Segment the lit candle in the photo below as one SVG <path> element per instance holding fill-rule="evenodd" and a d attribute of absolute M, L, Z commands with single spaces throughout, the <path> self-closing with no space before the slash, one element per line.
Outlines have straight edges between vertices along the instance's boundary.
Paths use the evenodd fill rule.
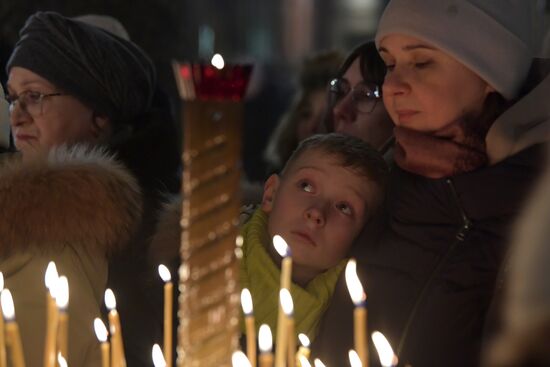
<path fill-rule="evenodd" d="M 305 356 L 301 355 L 298 356 L 298 361 L 300 365 L 300 366 L 305 367 L 311 367 L 311 365 L 309 361 Z"/>
<path fill-rule="evenodd" d="M 0 295 L 0 301 L 5 320 L 6 344 L 10 348 L 11 359 L 13 363 L 13 367 L 25 367 L 22 345 L 18 326 L 15 320 L 15 312 L 13 299 L 11 293 L 8 289 L 3 289 Z"/>
<path fill-rule="evenodd" d="M 308 360 L 310 356 L 310 351 L 309 347 L 310 345 L 310 341 L 306 334 L 300 333 L 298 336 L 301 345 L 298 350 L 297 355 L 296 353 L 297 365 L 300 367 L 304 367 L 302 366 L 301 365 L 300 358 L 298 357 L 303 356 Z"/>
<path fill-rule="evenodd" d="M 94 318 L 94 329 L 101 346 L 102 362 L 102 367 L 109 367 L 110 365 L 109 357 L 110 351 L 110 346 L 107 340 L 108 336 L 108 333 L 104 323 L 100 318 Z"/>
<path fill-rule="evenodd" d="M 57 357 L 58 365 L 60 367 L 68 367 L 67 361 L 61 353 L 58 353 Z"/>
<path fill-rule="evenodd" d="M 375 347 L 378 353 L 380 361 L 382 367 L 392 367 L 397 365 L 398 361 L 397 357 L 394 352 L 390 344 L 386 338 L 381 332 L 374 331 L 371 336 Z"/>
<path fill-rule="evenodd" d="M 172 367 L 172 338 L 173 316 L 173 284 L 171 280 L 171 274 L 169 270 L 166 266 L 161 264 L 158 268 L 159 275 L 165 283 L 164 286 L 164 345 L 163 343 L 164 350 L 164 356 L 166 363 L 166 367 Z"/>
<path fill-rule="evenodd" d="M 325 365 L 320 359 L 316 358 L 314 361 L 314 366 L 317 367 L 326 367 Z"/>
<path fill-rule="evenodd" d="M 246 355 L 241 351 L 237 351 L 232 354 L 232 367 L 251 367 L 251 364 Z"/>
<path fill-rule="evenodd" d="M 348 354 L 349 354 L 349 358 L 351 367 L 362 367 L 363 365 L 358 354 L 355 350 L 350 350 Z"/>
<path fill-rule="evenodd" d="M 59 319 L 57 337 L 58 352 L 64 357 L 68 357 L 68 314 L 67 309 L 69 301 L 69 289 L 68 280 L 66 276 L 59 277 L 57 282 L 56 299 L 56 304 L 58 308 L 59 312 Z"/>
<path fill-rule="evenodd" d="M 154 367 L 165 367 L 168 365 L 167 364 L 162 351 L 159 345 L 155 343 L 152 349 L 152 356 Z"/>
<path fill-rule="evenodd" d="M 354 338 L 355 348 L 363 366 L 368 367 L 368 356 L 367 333 L 366 329 L 367 323 L 366 296 L 360 281 L 357 275 L 356 266 L 356 262 L 354 259 L 350 259 L 347 264 L 345 272 L 347 286 L 352 300 L 355 305 L 354 316 Z"/>
<path fill-rule="evenodd" d="M 253 314 L 253 304 L 251 295 L 250 291 L 245 287 L 241 292 L 241 303 L 245 319 L 246 334 L 247 348 L 247 355 L 252 367 L 256 367 L 256 343 L 255 322 Z"/>
<path fill-rule="evenodd" d="M 110 328 L 111 338 L 111 367 L 125 367 L 126 363 L 124 353 L 122 337 L 122 332 L 120 324 L 120 320 L 119 315 L 116 309 L 116 299 L 114 293 L 110 288 L 105 291 L 105 305 L 109 311 L 108 315 Z"/>
<path fill-rule="evenodd" d="M 273 244 L 275 249 L 282 258 L 280 284 L 280 289 L 290 289 L 292 270 L 292 260 L 290 256 L 290 249 L 285 240 L 280 235 L 275 235 L 273 238 Z M 287 356 L 286 340 L 284 330 L 286 329 L 285 324 L 285 316 L 281 306 L 281 302 L 279 302 L 279 308 L 276 335 L 276 344 L 275 367 L 285 367 L 286 365 L 285 360 Z"/>
<path fill-rule="evenodd" d="M 223 57 L 218 53 L 214 55 L 213 56 L 211 60 L 211 64 L 216 68 L 220 70 L 224 68 L 225 64 Z"/>
<path fill-rule="evenodd" d="M 272 350 L 273 344 L 271 331 L 268 325 L 262 324 L 259 329 L 259 347 L 260 351 L 259 362 L 259 367 L 273 367 L 273 355 Z"/>
<path fill-rule="evenodd" d="M 0 367 L 6 367 L 7 365 L 6 358 L 5 339 L 4 322 L 3 317 L 0 317 Z M 0 293 L 4 288 L 4 279 L 3 274 L 4 273 L 0 272 Z"/>
<path fill-rule="evenodd" d="M 59 319 L 59 314 L 55 299 L 56 295 L 58 279 L 59 278 L 57 269 L 54 261 L 49 261 L 45 274 L 45 285 L 47 289 L 46 296 L 47 317 L 46 328 L 46 337 L 44 349 L 44 367 L 54 367 L 56 364 L 56 338 Z"/>
<path fill-rule="evenodd" d="M 286 318 L 286 333 L 285 338 L 287 341 L 287 348 L 288 363 L 289 367 L 295 367 L 296 341 L 295 328 L 295 324 L 293 316 L 293 301 L 290 293 L 288 289 L 281 289 L 280 294 L 281 305 Z"/>

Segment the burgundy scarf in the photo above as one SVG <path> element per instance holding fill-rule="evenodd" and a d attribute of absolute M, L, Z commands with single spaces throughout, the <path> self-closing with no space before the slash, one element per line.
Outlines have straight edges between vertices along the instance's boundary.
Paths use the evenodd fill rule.
<path fill-rule="evenodd" d="M 502 113 L 508 104 L 500 95 L 492 93 L 486 99 L 483 113 L 475 119 L 466 117 L 448 124 L 439 130 L 429 134 L 402 127 L 395 127 L 394 131 L 396 142 L 394 157 L 395 161 L 402 169 L 416 174 L 434 179 L 453 176 L 459 174 L 469 172 L 486 165 L 488 161 L 486 151 L 485 138 L 490 127 L 498 115 Z"/>

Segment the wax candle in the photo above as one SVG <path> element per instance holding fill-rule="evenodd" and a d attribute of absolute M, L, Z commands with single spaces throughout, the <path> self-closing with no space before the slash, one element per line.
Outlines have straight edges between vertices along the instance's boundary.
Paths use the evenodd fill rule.
<path fill-rule="evenodd" d="M 119 315 L 116 309 L 116 299 L 114 293 L 110 288 L 105 291 L 105 305 L 109 311 L 108 315 L 111 335 L 111 367 L 126 367 L 125 355 L 124 354 L 122 334 Z"/>
<path fill-rule="evenodd" d="M 275 235 L 273 238 L 273 244 L 275 249 L 282 258 L 280 284 L 280 289 L 290 289 L 291 284 L 292 266 L 292 260 L 290 254 L 290 249 L 285 240 L 280 235 Z M 284 336 L 285 320 L 286 319 L 281 306 L 281 302 L 279 302 L 279 308 L 276 335 L 276 343 L 275 366 L 278 367 L 285 367 L 286 365 L 285 360 L 287 356 L 287 341 Z"/>
<path fill-rule="evenodd" d="M 109 361 L 110 353 L 110 346 L 108 340 L 108 333 L 104 323 L 100 318 L 94 318 L 94 329 L 99 342 L 101 346 L 102 362 L 102 367 L 110 367 L 110 359 Z"/>
<path fill-rule="evenodd" d="M 152 356 L 154 367 L 166 367 L 167 365 L 166 361 L 164 357 L 163 352 L 158 344 L 154 344 L 153 348 L 152 349 Z"/>
<path fill-rule="evenodd" d="M 311 364 L 310 364 L 308 359 L 303 355 L 299 355 L 298 360 L 300 366 L 305 367 L 311 367 Z"/>
<path fill-rule="evenodd" d="M 362 367 L 363 365 L 358 354 L 355 350 L 350 350 L 348 354 L 349 354 L 349 358 L 351 367 Z"/>
<path fill-rule="evenodd" d="M 47 289 L 46 296 L 47 319 L 46 324 L 46 335 L 44 349 L 44 367 L 55 367 L 56 363 L 57 333 L 59 318 L 59 312 L 56 303 L 56 294 L 59 275 L 54 261 L 49 261 L 45 274 L 45 285 Z"/>
<path fill-rule="evenodd" d="M 310 344 L 310 341 L 306 334 L 300 333 L 298 336 L 301 346 L 300 346 L 296 355 L 297 365 L 299 367 L 304 367 L 301 364 L 299 356 L 303 356 L 308 360 L 309 358 L 311 353 L 309 348 Z"/>
<path fill-rule="evenodd" d="M 173 284 L 171 280 L 171 274 L 169 270 L 166 266 L 161 264 L 158 268 L 158 271 L 160 276 L 164 282 L 164 342 L 163 346 L 164 348 L 164 356 L 167 367 L 172 367 L 172 353 L 173 343 L 172 338 L 173 316 Z"/>
<path fill-rule="evenodd" d="M 256 343 L 255 322 L 253 312 L 253 304 L 251 295 L 250 291 L 245 287 L 241 292 L 241 303 L 244 315 L 246 332 L 247 356 L 252 366 L 252 367 L 256 367 Z"/>
<path fill-rule="evenodd" d="M 56 304 L 59 311 L 59 318 L 57 338 L 57 348 L 59 353 L 64 357 L 68 357 L 68 322 L 69 322 L 67 309 L 69 301 L 69 289 L 68 280 L 66 276 L 60 276 L 57 283 L 56 298 Z"/>
<path fill-rule="evenodd" d="M 382 367 L 392 367 L 397 365 L 398 361 L 397 357 L 394 352 L 389 342 L 386 338 L 381 332 L 374 331 L 371 336 L 375 347 L 378 353 L 380 361 Z"/>
<path fill-rule="evenodd" d="M 345 274 L 347 286 L 352 300 L 355 305 L 354 316 L 354 338 L 355 348 L 363 366 L 368 367 L 368 355 L 367 332 L 366 328 L 367 324 L 366 294 L 357 275 L 356 266 L 356 262 L 354 259 L 350 259 L 347 264 Z"/>
<path fill-rule="evenodd" d="M 0 295 L 0 301 L 5 320 L 5 334 L 6 344 L 9 348 L 13 367 L 25 367 L 25 363 L 23 354 L 23 350 L 21 342 L 19 329 L 15 319 L 15 310 L 13 300 L 11 293 L 8 289 L 3 289 Z"/>
<path fill-rule="evenodd" d="M 293 316 L 293 301 L 290 293 L 288 289 L 282 289 L 280 292 L 281 305 L 286 318 L 286 327 L 285 338 L 287 341 L 287 351 L 288 363 L 289 367 L 295 367 L 296 341 L 295 326 L 295 322 Z"/>
<path fill-rule="evenodd" d="M 273 356 L 272 349 L 273 345 L 272 338 L 272 334 L 270 329 L 268 325 L 262 324 L 259 329 L 259 347 L 260 351 L 259 362 L 259 367 L 273 367 Z"/>
<path fill-rule="evenodd" d="M 246 355 L 241 351 L 237 351 L 232 354 L 232 367 L 251 367 L 251 364 Z"/>
<path fill-rule="evenodd" d="M 7 365 L 6 358 L 5 337 L 5 332 L 4 321 L 3 317 L 0 317 L 0 367 L 6 367 Z M 4 273 L 0 272 L 0 293 L 4 288 L 4 279 L 3 274 Z"/>

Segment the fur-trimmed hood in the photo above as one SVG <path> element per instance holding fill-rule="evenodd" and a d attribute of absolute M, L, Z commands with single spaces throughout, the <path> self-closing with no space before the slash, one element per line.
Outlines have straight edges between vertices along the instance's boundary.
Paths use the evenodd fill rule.
<path fill-rule="evenodd" d="M 65 246 L 86 246 L 89 251 L 109 255 L 118 251 L 129 241 L 141 219 L 141 193 L 136 180 L 119 164 L 103 150 L 90 148 L 83 146 L 77 146 L 70 148 L 62 147 L 53 149 L 47 156 L 24 162 L 18 155 L 12 155 L 0 162 L 0 257 L 21 251 L 32 250 L 48 251 Z"/>

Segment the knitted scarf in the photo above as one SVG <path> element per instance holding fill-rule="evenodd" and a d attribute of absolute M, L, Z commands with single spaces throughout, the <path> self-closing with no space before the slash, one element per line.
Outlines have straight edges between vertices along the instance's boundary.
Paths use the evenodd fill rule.
<path fill-rule="evenodd" d="M 268 215 L 258 208 L 242 229 L 244 241 L 240 276 L 241 286 L 250 290 L 253 299 L 256 330 L 262 324 L 268 324 L 274 336 L 276 335 L 276 330 L 278 310 L 278 294 L 280 286 L 280 270 L 270 257 L 265 246 L 271 245 L 271 240 L 267 232 L 267 223 Z M 294 314 L 297 333 L 305 333 L 312 341 L 317 333 L 317 329 L 322 316 L 328 305 L 333 293 L 339 275 L 347 262 L 343 260 L 336 266 L 319 275 L 309 282 L 305 289 L 292 282 L 290 291 L 292 295 L 294 304 Z"/>

